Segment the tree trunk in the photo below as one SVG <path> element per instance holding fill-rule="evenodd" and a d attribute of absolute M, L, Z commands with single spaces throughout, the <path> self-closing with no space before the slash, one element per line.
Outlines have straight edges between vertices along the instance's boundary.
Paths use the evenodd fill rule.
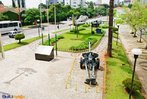
<path fill-rule="evenodd" d="M 21 42 L 21 40 L 19 40 L 19 45 Z"/>
<path fill-rule="evenodd" d="M 137 30 L 135 28 L 134 35 L 133 37 L 137 37 L 136 32 L 137 34 Z"/>
<path fill-rule="evenodd" d="M 141 44 L 142 40 L 141 42 L 142 38 L 142 30 L 140 28 L 140 39 L 139 41 Z"/>
<path fill-rule="evenodd" d="M 110 2 L 109 15 L 109 27 L 108 40 L 108 45 L 107 52 L 110 57 L 112 57 L 112 42 L 113 32 L 113 28 L 112 30 L 113 26 L 113 12 L 114 4 L 114 0 L 110 0 L 109 4 Z"/>
<path fill-rule="evenodd" d="M 147 49 L 147 43 L 146 41 L 146 45 L 145 49 Z"/>

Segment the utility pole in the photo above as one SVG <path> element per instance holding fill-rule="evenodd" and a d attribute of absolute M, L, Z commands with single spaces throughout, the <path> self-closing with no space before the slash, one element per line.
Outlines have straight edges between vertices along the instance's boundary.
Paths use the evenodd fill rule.
<path fill-rule="evenodd" d="M 54 16 L 55 28 L 56 30 L 56 5 L 54 8 Z"/>
<path fill-rule="evenodd" d="M 47 3 L 47 13 L 46 11 L 47 15 L 47 19 L 48 27 L 48 32 L 49 30 L 49 10 L 48 12 L 49 8 L 49 4 L 50 0 L 48 0 Z"/>
<path fill-rule="evenodd" d="M 40 32 L 42 35 L 42 14 L 41 5 L 39 6 L 40 12 Z M 40 0 L 40 5 L 42 2 L 42 0 Z"/>
<path fill-rule="evenodd" d="M 108 44 L 107 53 L 111 58 L 112 56 L 112 44 L 113 30 L 113 14 L 114 4 L 114 0 L 110 0 L 110 4 L 109 13 L 109 26 L 108 39 Z"/>

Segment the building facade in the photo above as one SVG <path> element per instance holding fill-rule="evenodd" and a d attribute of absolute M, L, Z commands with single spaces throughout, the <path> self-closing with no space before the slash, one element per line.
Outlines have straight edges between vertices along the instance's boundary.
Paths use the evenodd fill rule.
<path fill-rule="evenodd" d="M 82 7 L 83 7 L 87 4 L 86 3 L 85 4 L 86 0 L 65 0 L 64 3 L 65 5 L 69 5 L 73 8 L 77 8 L 81 6 Z"/>
<path fill-rule="evenodd" d="M 46 0 L 46 3 L 47 5 L 50 4 L 63 3 L 64 5 L 65 0 Z"/>

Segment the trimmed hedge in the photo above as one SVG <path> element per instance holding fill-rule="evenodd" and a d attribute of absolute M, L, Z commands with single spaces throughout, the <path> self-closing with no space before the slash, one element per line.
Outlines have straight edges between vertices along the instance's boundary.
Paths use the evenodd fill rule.
<path fill-rule="evenodd" d="M 91 42 L 91 46 L 98 40 L 95 38 L 89 38 L 87 39 L 83 42 L 77 46 L 73 46 L 69 49 L 72 50 L 76 51 L 88 49 L 88 45 L 89 41 Z"/>
<path fill-rule="evenodd" d="M 82 27 L 90 27 L 90 24 L 83 24 Z"/>
<path fill-rule="evenodd" d="M 50 41 L 51 45 L 54 45 L 55 41 L 56 42 L 55 38 L 51 38 Z M 61 39 L 64 39 L 64 37 L 60 35 L 57 36 L 57 41 Z M 48 45 L 49 42 L 48 41 L 47 39 L 43 45 Z"/>
<path fill-rule="evenodd" d="M 17 34 L 14 36 L 15 40 L 19 40 L 18 44 L 19 43 L 21 43 L 21 40 L 25 38 L 25 37 L 24 33 L 21 33 Z"/>

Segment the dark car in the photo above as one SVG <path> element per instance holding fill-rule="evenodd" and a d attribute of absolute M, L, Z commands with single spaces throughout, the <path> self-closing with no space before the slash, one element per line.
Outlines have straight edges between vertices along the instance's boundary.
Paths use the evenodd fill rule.
<path fill-rule="evenodd" d="M 14 38 L 15 36 L 18 32 L 16 31 L 10 31 L 8 34 L 10 38 Z"/>

